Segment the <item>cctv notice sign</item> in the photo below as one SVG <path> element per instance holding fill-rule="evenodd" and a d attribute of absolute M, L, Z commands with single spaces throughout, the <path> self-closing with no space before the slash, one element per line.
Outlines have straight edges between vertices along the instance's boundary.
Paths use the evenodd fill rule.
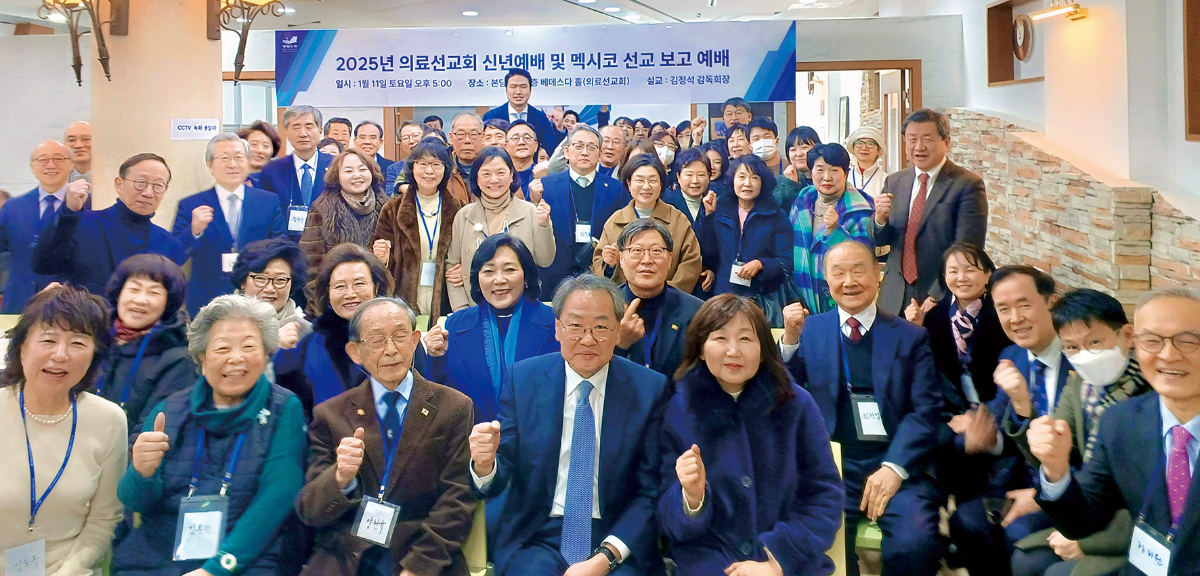
<path fill-rule="evenodd" d="M 219 119 L 196 119 L 192 118 L 186 119 L 173 118 L 171 126 L 171 140 L 208 140 L 220 133 L 222 124 Z"/>

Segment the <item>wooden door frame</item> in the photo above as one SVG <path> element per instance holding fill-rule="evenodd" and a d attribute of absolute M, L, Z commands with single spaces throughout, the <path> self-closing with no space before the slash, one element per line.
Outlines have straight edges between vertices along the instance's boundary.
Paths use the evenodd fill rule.
<path fill-rule="evenodd" d="M 860 70 L 908 70 L 912 79 L 910 88 L 911 107 L 912 111 L 923 109 L 922 90 L 922 61 L 918 59 L 911 60 L 867 60 L 843 61 L 797 62 L 796 72 L 826 72 Z"/>

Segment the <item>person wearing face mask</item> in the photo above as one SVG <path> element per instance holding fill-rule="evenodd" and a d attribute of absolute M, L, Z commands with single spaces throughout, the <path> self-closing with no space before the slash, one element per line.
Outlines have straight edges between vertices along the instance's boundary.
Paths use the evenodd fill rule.
<path fill-rule="evenodd" d="M 830 247 L 846 240 L 854 240 L 871 246 L 873 241 L 873 229 L 870 222 L 874 211 L 870 200 L 849 185 L 846 177 L 850 167 L 848 152 L 838 144 L 822 144 L 809 151 L 807 162 L 813 169 L 814 184 L 805 188 L 795 200 L 790 211 L 789 218 L 793 231 L 794 257 L 794 279 L 803 303 L 811 313 L 820 313 L 833 309 L 835 305 L 823 273 L 824 254 Z M 792 185 L 790 180 L 781 177 L 778 188 Z"/>
<path fill-rule="evenodd" d="M 358 149 L 351 149 L 335 157 L 326 174 L 324 191 L 312 204 L 304 233 L 298 243 L 306 255 L 309 269 L 320 269 L 324 257 L 332 247 L 345 243 L 350 243 L 369 248 L 378 223 L 382 209 L 389 200 L 382 190 L 383 177 L 374 161 Z M 314 300 L 315 280 L 305 288 L 308 301 Z M 310 316 L 317 316 L 321 311 L 310 306 L 308 312 Z"/>
<path fill-rule="evenodd" d="M 667 131 L 663 131 L 653 135 L 650 139 L 653 144 L 655 154 L 663 165 L 666 171 L 666 179 L 664 182 L 664 190 L 674 189 L 678 187 L 677 175 L 674 169 L 673 163 L 680 148 L 676 137 Z"/>
<path fill-rule="evenodd" d="M 455 217 L 446 259 L 447 290 L 451 308 L 456 311 L 478 303 L 470 293 L 474 291 L 463 280 L 462 263 L 471 263 L 475 252 L 484 240 L 498 234 L 507 234 L 522 241 L 526 246 L 531 247 L 533 261 L 539 266 L 548 266 L 553 262 L 556 250 L 550 207 L 543 198 L 536 206 L 519 197 L 513 162 L 503 148 L 493 146 L 484 149 L 472 167 L 472 194 L 480 199 L 460 209 Z"/>
<path fill-rule="evenodd" d="M 1079 289 L 1062 296 L 1051 310 L 1055 326 L 1074 371 L 1067 382 L 1052 417 L 1069 425 L 1073 442 L 1070 461 L 1076 471 L 1092 458 L 1099 435 L 1101 418 L 1108 409 L 1120 402 L 1152 391 L 1136 359 L 1131 356 L 1134 344 L 1133 329 L 1120 302 L 1111 296 L 1092 289 Z M 1070 569 L 1073 576 L 1100 575 L 1118 570 L 1126 562 L 1132 530 L 1132 518 L 1128 509 L 1117 512 L 1106 529 L 1078 540 L 1069 540 L 1056 530 L 1049 528 L 1031 535 L 1017 543 L 1012 560 L 1013 576 L 1044 576 Z M 1029 450 L 1027 420 L 1017 431 L 1009 433 L 1032 466 L 1040 466 L 1040 461 Z"/>
<path fill-rule="evenodd" d="M 783 170 L 787 165 L 778 154 L 778 128 L 774 121 L 765 117 L 756 117 L 747 125 L 751 152 L 763 160 L 776 175 L 783 176 Z"/>

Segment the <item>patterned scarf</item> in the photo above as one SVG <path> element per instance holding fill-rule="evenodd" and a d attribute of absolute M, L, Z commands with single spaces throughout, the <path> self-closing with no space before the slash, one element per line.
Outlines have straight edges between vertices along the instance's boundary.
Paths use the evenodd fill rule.
<path fill-rule="evenodd" d="M 965 310 L 961 307 L 956 305 L 956 299 L 952 299 L 952 303 L 955 307 L 951 322 L 954 337 L 960 360 L 966 363 L 970 363 L 969 352 L 969 341 L 972 336 L 981 311 L 983 302 L 982 298 L 977 299 L 967 306 Z"/>
<path fill-rule="evenodd" d="M 115 335 L 118 341 L 124 343 L 130 342 L 150 332 L 157 324 L 157 322 L 142 329 L 134 329 L 127 327 L 118 317 L 114 323 L 114 329 Z"/>
<path fill-rule="evenodd" d="M 1101 392 L 1097 387 L 1085 382 L 1081 390 L 1085 425 L 1087 429 L 1083 458 L 1085 463 L 1090 460 L 1095 443 L 1098 437 L 1099 425 L 1102 416 L 1108 408 L 1123 400 L 1149 392 L 1151 388 L 1144 376 L 1136 359 L 1131 357 L 1125 372 L 1117 381 L 1107 386 Z"/>

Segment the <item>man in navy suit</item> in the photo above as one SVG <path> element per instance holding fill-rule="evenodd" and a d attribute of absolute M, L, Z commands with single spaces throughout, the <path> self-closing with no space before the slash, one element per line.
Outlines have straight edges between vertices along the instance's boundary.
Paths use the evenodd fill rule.
<path fill-rule="evenodd" d="M 1001 418 L 1003 431 L 1014 434 L 1031 419 L 1052 413 L 1070 374 L 1071 365 L 1062 352 L 1062 344 L 1054 328 L 1051 309 L 1056 299 L 1056 283 L 1048 274 L 1030 266 L 1005 266 L 992 274 L 992 295 L 998 317 L 1006 334 L 1014 343 L 1003 351 L 993 379 L 998 387 L 996 398 L 983 409 L 969 412 L 973 425 L 968 425 L 964 442 L 968 452 L 978 450 L 998 458 L 988 482 L 990 488 L 979 497 L 959 503 L 949 522 L 950 534 L 967 569 L 972 574 L 1011 575 L 1010 561 L 1016 542 L 1032 533 L 1050 526 L 1051 522 L 1035 501 L 1036 471 L 1026 463 L 1015 444 L 996 431 L 996 417 Z M 988 508 L 987 502 L 1002 502 L 1012 500 L 1008 511 L 999 518 L 988 518 L 1000 513 Z"/>
<path fill-rule="evenodd" d="M 563 139 L 565 135 L 545 113 L 529 104 L 533 81 L 529 72 L 520 68 L 511 68 L 505 77 L 506 93 L 508 100 L 505 104 L 489 110 L 483 117 L 484 122 L 494 119 L 502 119 L 511 123 L 520 120 L 524 120 L 532 125 L 537 133 L 539 143 L 548 151 L 554 151 Z"/>
<path fill-rule="evenodd" d="M 353 132 L 354 136 L 353 147 L 357 148 L 373 158 L 379 166 L 381 174 L 386 174 L 393 161 L 389 160 L 379 153 L 382 143 L 382 128 L 379 124 L 372 121 L 363 121 L 356 126 Z"/>
<path fill-rule="evenodd" d="M 819 406 L 832 439 L 841 444 L 846 498 L 845 510 L 847 574 L 859 575 L 855 544 L 858 522 L 865 517 L 877 522 L 883 532 L 882 557 L 884 576 L 912 575 L 931 576 L 939 570 L 943 547 L 938 532 L 940 497 L 927 471 L 936 446 L 942 398 L 927 331 L 881 310 L 875 303 L 879 288 L 878 264 L 872 248 L 854 240 L 835 245 L 825 256 L 825 274 L 838 309 L 789 324 L 779 344 L 793 377 L 807 388 Z"/>
<path fill-rule="evenodd" d="M 187 294 L 187 309 L 193 318 L 200 308 L 217 296 L 230 293 L 232 287 L 229 281 L 238 252 L 248 243 L 283 235 L 284 223 L 277 197 L 271 193 L 243 186 L 249 171 L 249 143 L 230 132 L 212 137 L 206 150 L 206 163 L 215 181 L 215 187 L 180 200 L 173 232 L 192 259 L 192 269 Z"/>
<path fill-rule="evenodd" d="M 168 189 L 171 173 L 164 159 L 152 153 L 142 153 L 129 158 L 120 166 L 115 183 L 118 199 L 114 205 L 106 209 L 82 212 L 89 195 L 85 188 L 69 188 L 64 203 L 56 220 L 45 229 L 31 256 L 30 267 L 35 274 L 54 276 L 57 281 L 75 284 L 94 294 L 103 294 L 110 277 L 118 265 L 129 256 L 144 253 L 162 254 L 181 266 L 188 258 L 178 240 L 151 220 Z"/>
<path fill-rule="evenodd" d="M 509 488 L 496 540 L 495 563 L 500 576 L 602 575 L 614 570 L 618 574 L 660 575 L 664 572 L 654 514 L 658 480 L 656 443 L 646 439 L 657 438 L 669 394 L 666 377 L 614 355 L 619 323 L 625 308 L 624 297 L 612 281 L 588 274 L 567 279 L 555 294 L 556 336 L 562 346 L 561 352 L 517 362 L 501 392 L 499 421 L 477 424 L 470 435 L 472 481 L 479 496 L 494 497 Z"/>
<path fill-rule="evenodd" d="M 703 304 L 701 300 L 667 284 L 675 244 L 667 227 L 652 218 L 637 219 L 625 227 L 617 239 L 616 246 L 620 254 L 620 265 L 627 282 L 622 288 L 625 297 L 630 303 L 621 321 L 617 354 L 662 374 L 672 381 L 682 359 L 685 336 L 690 321 Z"/>
<path fill-rule="evenodd" d="M 1027 436 L 1032 454 L 1041 461 L 1038 501 L 1064 536 L 1075 540 L 1105 529 L 1118 509 L 1128 509 L 1137 519 L 1130 554 L 1131 566 L 1127 565 L 1122 573 L 1181 576 L 1196 573 L 1196 559 L 1200 557 L 1200 496 L 1195 468 L 1200 450 L 1200 295 L 1189 289 L 1177 288 L 1150 294 L 1137 306 L 1134 323 L 1137 360 L 1154 391 L 1112 405 L 1103 416 L 1091 458 L 1077 474 L 1070 470 L 1072 435 L 1068 422 L 1043 415 L 1032 421 Z M 1157 550 L 1158 561 L 1145 555 L 1146 550 Z M 1168 542 L 1166 547 L 1154 542 L 1155 536 Z M 1169 559 L 1162 551 L 1169 546 Z"/>
<path fill-rule="evenodd" d="M 590 270 L 595 245 L 604 226 L 613 213 L 633 200 L 618 180 L 600 175 L 597 171 L 600 147 L 600 135 L 595 129 L 580 123 L 567 136 L 567 152 L 569 169 L 531 182 L 529 186 L 531 200 L 535 203 L 543 198 L 550 205 L 556 246 L 555 258 L 551 265 L 543 269 L 542 300 L 548 300 L 554 293 L 558 283 L 568 276 Z"/>
<path fill-rule="evenodd" d="M 72 172 L 71 150 L 62 143 L 51 140 L 40 144 L 32 151 L 30 165 L 39 186 L 25 194 L 7 201 L 0 209 L 0 252 L 10 253 L 8 282 L 5 288 L 0 314 L 20 314 L 31 297 L 51 282 L 53 278 L 34 274 L 29 267 L 32 249 L 42 234 L 54 221 L 67 196 L 69 188 L 81 190 L 86 194 L 89 186 L 86 180 L 78 180 L 68 186 L 68 179 Z"/>
<path fill-rule="evenodd" d="M 321 138 L 321 112 L 314 107 L 302 105 L 289 107 L 285 112 L 282 121 L 285 134 L 293 150 L 292 154 L 271 161 L 262 170 L 262 188 L 276 193 L 289 237 L 297 241 L 303 232 L 309 206 L 324 191 L 324 176 L 333 158 L 317 150 L 316 145 Z"/>

